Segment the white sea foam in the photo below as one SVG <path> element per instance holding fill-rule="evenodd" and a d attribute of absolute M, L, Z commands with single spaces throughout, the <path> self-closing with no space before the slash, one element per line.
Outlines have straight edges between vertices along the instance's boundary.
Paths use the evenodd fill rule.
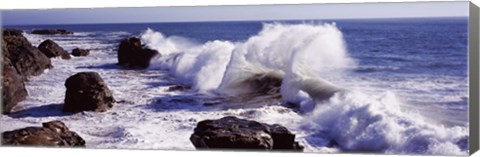
<path fill-rule="evenodd" d="M 446 127 L 442 125 L 429 122 L 417 113 L 402 109 L 401 103 L 393 93 L 388 92 L 383 95 L 377 96 L 367 95 L 357 92 L 346 92 L 344 93 L 338 93 L 333 97 L 316 108 L 309 116 L 312 121 L 317 124 L 319 129 L 328 133 L 332 139 L 336 140 L 343 149 L 354 151 L 380 151 L 390 153 L 429 154 L 434 154 L 455 155 L 466 154 L 468 147 L 457 144 L 469 136 L 467 127 Z"/>
<path fill-rule="evenodd" d="M 243 42 L 221 41 L 211 41 L 200 44 L 178 36 L 167 36 L 149 29 L 142 33 L 141 39 L 148 46 L 159 51 L 163 56 L 153 60 L 148 70 L 123 70 L 115 66 L 116 58 L 112 56 L 109 48 L 117 46 L 118 43 L 103 43 L 79 33 L 79 38 L 72 43 L 70 37 L 48 36 L 64 47 L 100 47 L 106 50 L 94 51 L 87 57 L 75 57 L 70 60 L 52 59 L 54 68 L 40 76 L 34 77 L 26 84 L 30 96 L 18 105 L 15 110 L 26 110 L 11 116 L 2 115 L 2 132 L 28 126 L 39 126 L 39 123 L 51 120 L 61 120 L 86 140 L 88 148 L 186 149 L 190 150 L 195 149 L 188 139 L 198 121 L 231 115 L 269 123 L 277 123 L 285 126 L 297 135 L 296 140 L 306 147 L 307 152 L 370 151 L 390 153 L 458 154 L 467 155 L 468 126 L 444 126 L 440 123 L 430 121 L 419 114 L 405 107 L 405 102 L 398 99 L 396 93 L 379 90 L 385 88 L 402 89 L 406 86 L 393 85 L 373 79 L 361 80 L 350 80 L 351 76 L 344 76 L 343 71 L 356 66 L 355 62 L 348 56 L 341 31 L 333 24 L 264 24 L 262 31 Z M 65 90 L 63 83 L 67 77 L 81 71 L 95 71 L 100 73 L 117 100 L 126 102 L 117 104 L 106 113 L 95 113 L 85 112 L 69 115 L 62 114 L 60 105 L 63 101 Z M 202 99 L 195 97 L 195 92 L 234 95 L 251 92 L 246 80 L 266 75 L 282 79 L 281 92 L 283 101 L 297 103 L 303 112 L 299 114 L 277 102 L 264 106 L 266 102 L 247 100 L 240 104 L 258 103 L 257 108 L 215 108 L 201 105 Z M 453 85 L 439 86 L 415 80 L 406 85 L 431 90 L 458 88 Z M 167 90 L 172 83 L 192 84 L 196 90 L 185 93 Z M 26 34 L 27 38 L 36 46 L 48 37 Z M 340 145 L 340 149 L 325 147 L 332 138 Z M 112 38 L 119 41 L 120 36 L 129 34 L 111 32 Z M 450 98 L 441 98 L 448 100 L 456 100 L 464 94 L 460 93 Z M 376 87 L 366 92 L 361 89 Z"/>
<path fill-rule="evenodd" d="M 179 83 L 191 84 L 200 92 L 206 92 L 212 90 L 217 89 L 223 77 L 224 72 L 234 46 L 233 44 L 227 41 L 214 41 L 208 42 L 202 45 L 199 45 L 184 38 L 178 37 L 164 37 L 164 35 L 158 32 L 148 29 L 143 34 L 141 38 L 149 48 L 155 49 L 161 53 L 162 57 L 152 61 L 150 69 L 161 68 L 167 68 L 177 79 Z"/>
<path fill-rule="evenodd" d="M 284 101 L 299 104 L 302 111 L 309 112 L 306 117 L 305 125 L 315 124 L 317 131 L 327 132 L 330 138 L 338 142 L 342 149 L 352 151 L 379 151 L 388 153 L 427 154 L 466 154 L 466 148 L 458 143 L 468 137 L 468 126 L 447 127 L 440 124 L 429 121 L 413 111 L 401 107 L 405 102 L 398 101 L 394 93 L 385 90 L 386 94 L 380 95 L 378 91 L 368 95 L 347 87 L 340 87 L 327 81 L 322 77 L 334 78 L 338 75 L 343 75 L 343 71 L 356 65 L 354 61 L 348 56 L 341 31 L 333 24 L 298 24 L 294 25 L 282 24 L 264 24 L 262 31 L 244 42 L 234 43 L 223 41 L 224 45 L 229 45 L 228 49 L 213 49 L 215 41 L 193 48 L 200 51 L 207 48 L 209 53 L 192 53 L 192 47 L 185 49 L 157 32 L 146 32 L 143 37 L 148 37 L 153 35 L 160 36 L 162 40 L 143 39 L 149 44 L 159 42 L 161 46 L 151 46 L 160 52 L 164 51 L 175 59 L 168 58 L 161 61 L 174 60 L 174 64 L 170 64 L 167 68 L 172 70 L 179 80 L 194 84 L 198 89 L 202 89 L 198 83 L 202 83 L 206 81 L 197 81 L 206 76 L 213 77 L 209 90 L 218 86 L 216 92 L 229 95 L 237 95 L 250 92 L 254 87 L 248 86 L 248 80 L 255 77 L 269 75 L 282 79 L 281 92 Z M 199 69 L 208 66 L 215 66 L 216 71 L 207 75 L 199 75 Z M 225 64 L 224 60 L 212 60 L 208 58 L 212 55 L 230 56 L 229 63 Z M 211 60 L 211 62 L 199 62 L 200 58 L 204 60 Z M 441 88 L 436 85 L 431 88 Z M 220 84 L 215 82 L 221 80 Z"/>
<path fill-rule="evenodd" d="M 227 41 L 214 41 L 208 42 L 202 45 L 197 45 L 170 37 L 166 37 L 162 34 L 149 29 L 143 33 L 142 39 L 148 47 L 158 50 L 161 54 L 167 56 L 153 62 L 153 67 L 160 65 L 163 67 L 167 66 L 172 72 L 181 81 L 192 84 L 201 91 L 208 91 L 214 89 L 218 92 L 223 94 L 234 95 L 243 94 L 251 91 L 250 86 L 244 84 L 246 80 L 250 79 L 259 75 L 271 75 L 283 78 L 286 73 L 304 78 L 308 77 L 311 78 L 335 70 L 337 74 L 342 68 L 354 65 L 353 62 L 347 55 L 344 44 L 342 34 L 334 24 L 313 25 L 307 24 L 292 25 L 276 24 L 264 24 L 263 30 L 257 35 L 250 37 L 247 41 L 239 43 L 234 43 Z M 290 66 L 294 65 L 298 67 L 294 69 Z"/>

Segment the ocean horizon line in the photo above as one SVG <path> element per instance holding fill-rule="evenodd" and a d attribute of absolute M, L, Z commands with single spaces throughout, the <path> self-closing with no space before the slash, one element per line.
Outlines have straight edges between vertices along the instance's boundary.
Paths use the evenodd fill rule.
<path fill-rule="evenodd" d="M 58 26 L 81 25 L 107 25 L 130 24 L 157 24 L 180 23 L 218 23 L 223 22 L 221 23 L 246 22 L 289 22 L 298 21 L 313 22 L 311 21 L 319 22 L 326 21 L 324 22 L 349 21 L 364 21 L 368 22 L 369 20 L 373 22 L 379 21 L 398 20 L 468 20 L 468 16 L 443 16 L 441 17 L 395 17 L 387 18 L 383 17 L 379 18 L 343 18 L 321 19 L 279 19 L 257 20 L 223 20 L 201 21 L 163 21 L 157 22 L 159 21 L 143 22 L 132 22 L 130 23 L 124 22 L 92 23 L 68 23 L 48 24 L 44 23 L 34 24 L 2 24 L 2 28 L 5 28 L 19 26 Z"/>

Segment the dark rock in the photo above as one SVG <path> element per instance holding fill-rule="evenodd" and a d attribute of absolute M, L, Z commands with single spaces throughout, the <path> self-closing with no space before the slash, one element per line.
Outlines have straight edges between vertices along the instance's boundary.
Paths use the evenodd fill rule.
<path fill-rule="evenodd" d="M 67 147 L 85 147 L 85 141 L 76 133 L 68 129 L 63 122 L 59 121 L 50 121 L 52 122 L 43 123 L 43 127 L 29 127 L 21 129 L 11 131 L 3 132 L 2 135 L 2 145 L 13 145 L 36 146 L 44 146 Z"/>
<path fill-rule="evenodd" d="M 135 37 L 130 37 L 132 38 L 122 40 L 119 46 L 118 51 L 118 64 L 124 66 L 136 68 L 146 68 L 149 66 L 151 58 L 160 54 L 155 50 L 149 49 L 144 47 L 139 39 Z"/>
<path fill-rule="evenodd" d="M 24 77 L 18 72 L 9 59 L 5 57 L 5 52 L 8 52 L 7 47 L 5 42 L 4 41 L 2 45 L 3 59 L 3 69 L 2 74 L 3 80 L 2 89 L 3 87 L 2 96 L 2 110 L 3 114 L 7 114 L 11 112 L 12 108 L 17 105 L 17 103 L 25 99 L 28 94 L 25 87 L 24 81 Z"/>
<path fill-rule="evenodd" d="M 70 77 L 66 80 L 65 85 L 67 89 L 66 91 L 65 102 L 63 110 L 65 112 L 75 112 L 88 111 L 103 112 L 112 107 L 115 102 L 112 93 L 106 85 L 103 80 L 98 73 L 94 72 L 80 72 Z"/>
<path fill-rule="evenodd" d="M 168 91 L 182 91 L 186 90 L 191 89 L 191 86 L 189 85 L 173 85 L 175 86 L 170 86 L 168 89 Z"/>
<path fill-rule="evenodd" d="M 3 35 L 6 36 L 23 36 L 23 33 L 22 35 L 23 31 L 22 30 L 10 29 L 4 29 L 3 31 Z"/>
<path fill-rule="evenodd" d="M 66 51 L 56 43 L 53 41 L 49 39 L 48 39 L 44 41 L 38 46 L 38 48 L 39 50 L 44 53 L 47 57 L 52 58 L 60 56 L 63 58 L 61 59 L 69 59 L 71 58 L 69 53 Z"/>
<path fill-rule="evenodd" d="M 73 32 L 68 31 L 64 29 L 41 29 L 37 30 L 33 30 L 31 33 L 33 34 L 46 35 L 63 34 L 61 35 L 66 34 L 73 34 Z"/>
<path fill-rule="evenodd" d="M 273 95 L 281 93 L 280 92 L 280 87 L 282 83 L 282 77 L 281 77 L 274 75 L 264 74 L 255 75 L 255 76 L 248 79 L 247 78 L 245 85 L 252 89 L 253 93 L 256 93 L 262 95 L 269 94 Z"/>
<path fill-rule="evenodd" d="M 52 68 L 52 66 L 49 58 L 30 43 L 18 30 L 14 30 L 8 29 L 10 30 L 3 30 L 3 43 L 5 46 L 5 50 L 3 51 L 4 57 L 8 58 L 12 64 L 22 76 L 26 77 L 34 75 L 34 76 L 39 75 L 46 69 Z"/>
<path fill-rule="evenodd" d="M 206 120 L 199 122 L 194 130 L 194 133 L 191 135 L 190 140 L 197 149 L 248 149 L 271 150 L 296 151 L 303 151 L 303 146 L 299 145 L 299 143 L 294 141 L 296 136 L 286 128 L 277 124 L 271 125 L 229 116 L 216 120 Z"/>
<path fill-rule="evenodd" d="M 218 105 L 222 103 L 222 101 L 206 101 L 202 104 L 205 106 L 211 106 Z"/>
<path fill-rule="evenodd" d="M 332 141 L 331 139 L 327 145 L 327 147 L 331 148 L 334 147 L 338 147 L 339 145 L 336 141 L 332 139 Z"/>
<path fill-rule="evenodd" d="M 90 50 L 86 49 L 82 49 L 76 48 L 74 49 L 73 49 L 71 54 L 74 56 L 85 56 L 89 55 Z"/>

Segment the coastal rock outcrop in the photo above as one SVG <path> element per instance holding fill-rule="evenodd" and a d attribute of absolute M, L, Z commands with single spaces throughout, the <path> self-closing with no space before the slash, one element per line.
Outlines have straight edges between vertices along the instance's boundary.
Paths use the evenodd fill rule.
<path fill-rule="evenodd" d="M 74 49 L 73 49 L 71 54 L 74 56 L 78 57 L 81 56 L 85 56 L 89 55 L 90 51 L 91 50 L 85 49 L 76 48 Z"/>
<path fill-rule="evenodd" d="M 21 101 L 25 100 L 28 94 L 28 93 L 25 87 L 25 82 L 29 76 L 36 75 L 40 75 L 44 70 L 52 67 L 51 63 L 48 57 L 47 57 L 29 42 L 22 34 L 22 30 L 8 29 L 3 29 L 2 31 L 3 35 L 1 44 L 3 69 L 2 74 L 3 81 L 2 86 L 2 114 L 9 114 L 16 105 Z"/>
<path fill-rule="evenodd" d="M 3 132 L 2 135 L 2 145 L 12 145 L 35 146 L 43 146 L 66 147 L 85 147 L 85 141 L 78 134 L 74 132 L 69 130 L 63 122 L 59 121 L 53 121 L 47 122 L 42 124 L 42 127 L 28 127 L 21 129 L 11 131 Z"/>
<path fill-rule="evenodd" d="M 87 111 L 104 112 L 112 107 L 115 102 L 111 92 L 98 73 L 94 72 L 80 72 L 68 78 L 65 83 L 66 88 L 65 103 L 63 107 L 63 112 L 76 112 Z"/>
<path fill-rule="evenodd" d="M 3 29 L 3 36 L 24 36 L 22 35 L 23 31 L 22 30 L 12 29 Z"/>
<path fill-rule="evenodd" d="M 295 142 L 295 134 L 291 133 L 287 128 L 277 124 L 272 125 L 244 119 L 240 119 L 232 116 L 228 116 L 217 120 L 206 120 L 199 122 L 194 130 L 194 133 L 191 135 L 190 140 L 197 149 L 245 149 L 268 150 L 297 151 L 303 151 L 303 147 L 297 142 Z"/>
<path fill-rule="evenodd" d="M 69 53 L 52 40 L 48 39 L 44 41 L 38 46 L 38 48 L 39 50 L 44 53 L 47 57 L 52 58 L 56 57 L 61 56 L 62 59 L 69 59 L 71 58 Z"/>
<path fill-rule="evenodd" d="M 25 99 L 28 94 L 26 88 L 25 89 L 24 77 L 20 75 L 9 59 L 5 57 L 5 53 L 3 53 L 3 70 L 2 72 L 3 82 L 2 86 L 3 90 L 2 95 L 2 114 L 6 114 L 10 113 L 14 106 L 15 106 L 21 101 Z M 2 52 L 6 52 L 7 51 L 6 44 L 3 40 L 2 48 Z"/>
<path fill-rule="evenodd" d="M 36 76 L 41 74 L 45 70 L 53 67 L 49 58 L 39 50 L 35 47 L 22 35 L 21 31 L 12 29 L 4 29 L 3 32 L 3 42 L 5 46 L 4 57 L 9 59 L 11 63 L 17 70 L 21 75 L 26 77 L 31 76 Z"/>
<path fill-rule="evenodd" d="M 37 29 L 39 30 L 34 30 L 31 32 L 32 34 L 47 35 L 62 34 L 62 35 L 67 34 L 73 34 L 73 32 L 65 30 L 66 29 Z"/>
<path fill-rule="evenodd" d="M 160 54 L 155 50 L 154 50 L 144 47 L 139 39 L 135 37 L 130 37 L 132 38 L 122 40 L 119 46 L 118 51 L 118 64 L 124 66 L 135 68 L 147 68 L 149 65 L 152 58 Z"/>
<path fill-rule="evenodd" d="M 263 95 L 267 94 L 274 95 L 280 95 L 280 87 L 282 83 L 282 77 L 271 74 L 272 75 L 266 74 L 260 74 L 244 81 L 249 83 L 244 86 L 247 86 L 252 89 L 253 93 Z"/>

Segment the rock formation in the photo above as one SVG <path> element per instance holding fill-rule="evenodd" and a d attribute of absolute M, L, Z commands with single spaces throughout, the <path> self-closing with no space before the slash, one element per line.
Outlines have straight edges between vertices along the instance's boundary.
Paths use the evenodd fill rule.
<path fill-rule="evenodd" d="M 73 49 L 71 54 L 74 56 L 78 57 L 81 56 L 85 56 L 89 55 L 90 51 L 91 50 L 85 49 L 76 48 L 74 49 Z"/>
<path fill-rule="evenodd" d="M 103 80 L 98 73 L 94 72 L 80 72 L 68 78 L 65 83 L 66 88 L 65 103 L 63 109 L 64 112 L 75 112 L 88 111 L 103 112 L 112 107 L 115 102 L 112 93 L 106 85 Z"/>
<path fill-rule="evenodd" d="M 60 35 L 69 34 L 73 34 L 73 32 L 68 31 L 64 29 L 37 29 L 39 30 L 34 30 L 30 33 L 34 34 L 45 35 L 49 35 L 62 34 Z"/>
<path fill-rule="evenodd" d="M 47 57 L 52 58 L 60 56 L 63 58 L 61 59 L 69 59 L 71 58 L 69 53 L 66 51 L 56 43 L 53 41 L 49 39 L 48 39 L 44 41 L 38 46 L 38 48 L 39 50 L 44 53 Z"/>
<path fill-rule="evenodd" d="M 295 142 L 295 134 L 291 133 L 287 128 L 277 124 L 271 125 L 229 116 L 216 120 L 206 120 L 199 122 L 190 138 L 190 140 L 197 149 L 249 149 L 272 150 L 295 151 L 303 151 L 303 147 L 297 142 Z"/>
<path fill-rule="evenodd" d="M 2 145 L 11 145 L 34 146 L 44 146 L 67 147 L 85 147 L 85 142 L 78 134 L 74 132 L 69 130 L 63 122 L 59 121 L 44 122 L 42 127 L 28 127 L 21 129 L 11 131 L 3 132 L 2 135 Z"/>
<path fill-rule="evenodd" d="M 155 56 L 160 54 L 157 51 L 150 49 L 144 47 L 139 39 L 135 37 L 130 37 L 132 38 L 122 40 L 119 46 L 118 51 L 118 64 L 124 66 L 135 68 L 146 68 L 150 65 L 150 60 Z"/>

